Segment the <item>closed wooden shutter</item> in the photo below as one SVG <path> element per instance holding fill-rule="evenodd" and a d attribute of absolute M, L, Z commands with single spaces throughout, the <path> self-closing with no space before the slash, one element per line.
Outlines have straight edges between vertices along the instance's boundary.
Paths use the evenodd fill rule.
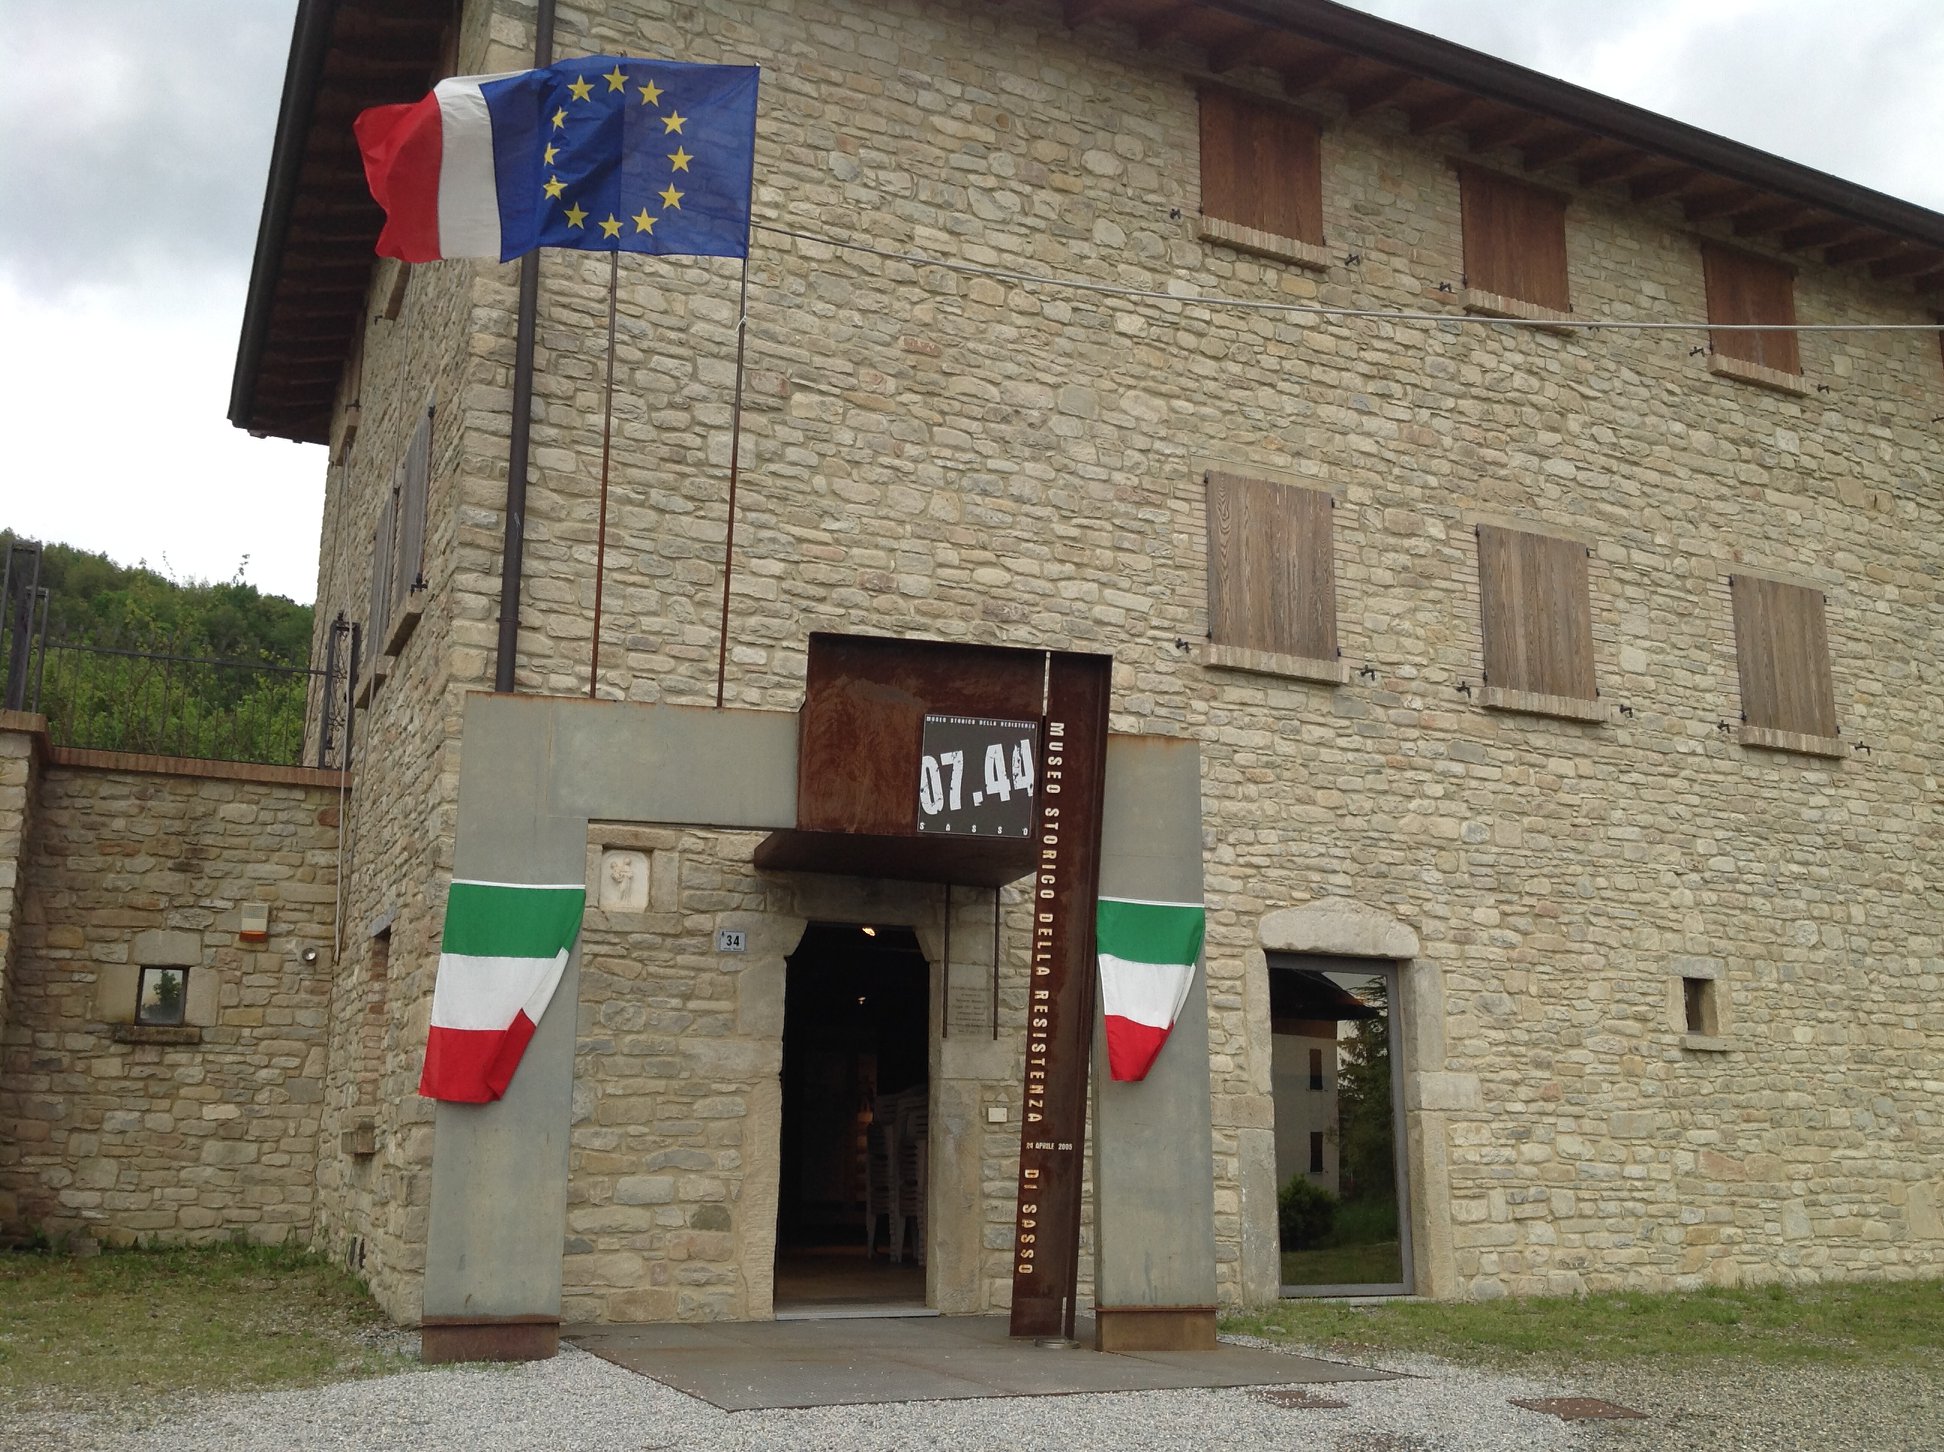
<path fill-rule="evenodd" d="M 1743 718 L 1751 726 L 1827 738 L 1838 734 L 1823 598 L 1817 589 L 1737 574 L 1731 581 Z"/>
<path fill-rule="evenodd" d="M 1314 121 L 1289 108 L 1252 100 L 1228 91 L 1210 88 L 1200 94 L 1200 115 L 1203 212 L 1209 216 L 1282 237 L 1319 245 L 1323 243 L 1319 128 Z"/>
<path fill-rule="evenodd" d="M 1216 644 L 1319 660 L 1335 660 L 1337 650 L 1331 496 L 1327 492 L 1220 473 L 1207 475 L 1210 635 Z"/>
<path fill-rule="evenodd" d="M 1709 322 L 1725 324 L 1794 324 L 1793 271 L 1784 264 L 1711 244 L 1702 245 Z M 1801 374 L 1797 334 L 1792 331 L 1767 332 L 1712 332 L 1710 344 L 1717 355 L 1734 358 L 1791 374 Z"/>
<path fill-rule="evenodd" d="M 395 528 L 398 508 L 398 490 L 395 484 L 381 501 L 378 519 L 374 531 L 369 619 L 370 625 L 369 636 L 380 654 L 387 639 L 391 611 Z"/>
<path fill-rule="evenodd" d="M 1492 526 L 1477 528 L 1486 684 L 1508 690 L 1588 700 L 1596 698 L 1587 551 L 1580 542 Z"/>
<path fill-rule="evenodd" d="M 1469 287 L 1560 312 L 1571 311 L 1565 236 L 1565 201 L 1560 196 L 1469 165 L 1459 168 L 1465 281 Z"/>
<path fill-rule="evenodd" d="M 431 444 L 432 410 L 428 408 L 421 416 L 410 440 L 400 473 L 398 491 L 398 542 L 391 584 L 393 613 L 403 609 L 412 590 L 422 577 Z"/>

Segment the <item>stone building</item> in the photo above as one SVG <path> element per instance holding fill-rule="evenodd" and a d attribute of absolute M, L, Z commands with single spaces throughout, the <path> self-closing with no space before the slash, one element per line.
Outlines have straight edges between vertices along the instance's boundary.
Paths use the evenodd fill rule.
<path fill-rule="evenodd" d="M 782 1284 L 809 1224 L 865 1215 L 854 1164 L 893 1079 L 925 1090 L 924 1266 L 885 1290 L 949 1312 L 1000 1309 L 1012 1295 L 1032 888 L 758 865 L 799 781 L 792 746 L 819 640 L 863 637 L 1110 657 L 1109 857 L 1117 790 L 1166 747 L 1183 748 L 1207 933 L 1198 994 L 1156 1068 L 1201 1117 L 1209 1300 L 1237 1304 L 1316 1282 L 1277 1245 L 1278 1135 L 1328 1097 L 1312 1177 L 1392 1201 L 1387 1266 L 1348 1279 L 1446 1297 L 1935 1273 L 1944 1261 L 1938 664 L 1944 656 L 1944 360 L 1935 331 L 1944 217 L 1321 0 L 772 0 L 625 0 L 559 11 L 501 0 L 301 3 L 231 410 L 241 427 L 330 445 L 317 620 L 361 642 L 340 882 L 348 933 L 332 972 L 311 1227 L 399 1317 L 464 1322 L 453 1266 L 503 1231 L 532 1252 L 472 1307 L 478 1322 L 758 1318 L 822 1292 Z M 377 227 L 346 124 L 365 105 L 416 98 L 438 75 L 498 72 L 588 53 L 762 66 L 740 415 L 735 261 L 620 258 L 610 481 L 599 531 L 609 260 L 564 250 L 507 265 L 373 261 Z M 448 881 L 542 859 L 584 863 L 590 902 L 574 963 L 504 1104 L 437 1107 L 416 1095 Z M 525 1174 L 504 1224 L 453 1217 L 491 1172 Z M 838 994 L 897 1002 L 865 1037 L 840 1026 Z M 1285 1071 L 1279 1040 L 1335 1061 Z M 1120 1204 L 1098 1178 L 1087 1225 Z"/>

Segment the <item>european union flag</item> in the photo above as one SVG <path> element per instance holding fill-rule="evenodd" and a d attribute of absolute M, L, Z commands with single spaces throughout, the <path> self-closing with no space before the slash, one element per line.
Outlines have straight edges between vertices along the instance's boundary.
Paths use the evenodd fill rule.
<path fill-rule="evenodd" d="M 490 118 L 502 258 L 516 257 L 536 245 L 663 254 L 747 257 L 759 68 L 594 56 L 558 62 L 548 68 L 481 82 L 479 90 Z"/>

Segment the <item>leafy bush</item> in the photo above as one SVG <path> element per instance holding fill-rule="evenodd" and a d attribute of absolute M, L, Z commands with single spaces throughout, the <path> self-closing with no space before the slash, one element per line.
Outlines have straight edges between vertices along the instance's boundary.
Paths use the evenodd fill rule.
<path fill-rule="evenodd" d="M 1279 1193 L 1279 1231 L 1282 1250 L 1295 1250 L 1316 1244 L 1328 1236 L 1334 1225 L 1338 1204 L 1336 1197 L 1300 1174 L 1288 1180 Z"/>

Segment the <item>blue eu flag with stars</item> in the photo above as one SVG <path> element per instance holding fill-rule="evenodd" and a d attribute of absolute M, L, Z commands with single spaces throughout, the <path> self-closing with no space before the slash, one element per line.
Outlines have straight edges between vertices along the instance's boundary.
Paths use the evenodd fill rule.
<path fill-rule="evenodd" d="M 759 69 L 592 55 L 481 83 L 480 91 L 490 115 L 503 260 L 542 246 L 655 254 L 747 257 Z"/>

